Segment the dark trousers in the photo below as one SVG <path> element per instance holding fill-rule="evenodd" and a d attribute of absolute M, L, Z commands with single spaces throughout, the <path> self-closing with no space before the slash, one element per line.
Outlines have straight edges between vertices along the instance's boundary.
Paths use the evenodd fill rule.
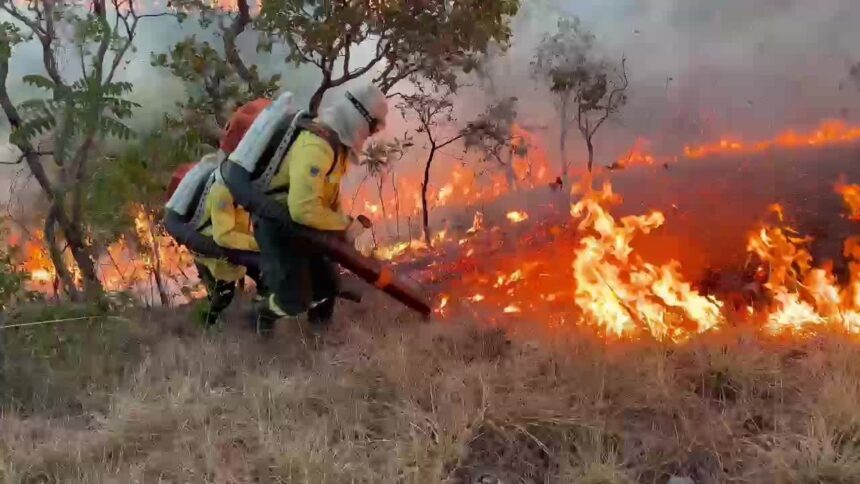
<path fill-rule="evenodd" d="M 339 290 L 339 279 L 336 266 L 318 248 L 310 244 L 294 238 L 275 221 L 260 218 L 255 220 L 254 234 L 260 248 L 263 278 L 278 307 L 289 315 L 295 316 L 307 311 L 309 322 L 323 324 L 331 320 L 334 310 L 336 296 Z"/>
<path fill-rule="evenodd" d="M 206 324 L 210 326 L 216 324 L 219 316 L 230 304 L 235 296 L 237 281 L 225 281 L 216 279 L 205 265 L 194 262 L 199 276 L 207 291 L 208 307 L 206 313 Z M 247 276 L 254 280 L 257 287 L 257 293 L 261 295 L 267 293 L 264 282 L 261 277 L 259 268 L 255 267 L 247 267 Z"/>

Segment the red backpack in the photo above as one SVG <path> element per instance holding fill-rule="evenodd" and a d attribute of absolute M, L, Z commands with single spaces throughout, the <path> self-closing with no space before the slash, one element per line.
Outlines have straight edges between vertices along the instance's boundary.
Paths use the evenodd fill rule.
<path fill-rule="evenodd" d="M 227 124 L 218 148 L 227 155 L 234 151 L 258 115 L 271 104 L 272 100 L 264 98 L 258 98 L 239 107 L 232 115 Z M 302 130 L 310 130 L 327 141 L 335 152 L 340 149 L 340 142 L 332 131 L 315 123 L 308 117 L 299 120 L 298 127 Z M 167 199 L 169 200 L 177 188 L 182 179 L 196 163 L 189 163 L 178 166 L 174 171 L 168 186 Z M 278 144 L 286 131 L 286 126 L 275 135 L 264 152 L 263 158 L 269 158 L 274 154 Z M 256 178 L 261 174 L 256 172 L 251 177 Z M 265 162 L 259 168 L 265 168 Z M 329 173 L 335 168 L 334 164 Z"/>
<path fill-rule="evenodd" d="M 194 167 L 196 163 L 186 163 L 177 167 L 172 174 L 172 175 L 167 187 L 166 200 L 170 200 L 178 187 L 181 181 L 190 170 Z"/>
<path fill-rule="evenodd" d="M 255 119 L 272 101 L 264 98 L 259 98 L 241 106 L 234 112 L 227 124 L 227 126 L 219 144 L 219 149 L 226 154 L 231 153 L 236 147 Z M 175 169 L 168 184 L 166 196 L 166 200 L 169 200 L 175 192 L 181 181 L 185 176 L 196 164 L 196 162 L 182 164 Z"/>

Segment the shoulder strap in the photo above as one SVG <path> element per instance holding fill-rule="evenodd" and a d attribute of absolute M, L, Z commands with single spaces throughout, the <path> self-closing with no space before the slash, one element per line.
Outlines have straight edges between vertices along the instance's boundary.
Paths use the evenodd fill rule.
<path fill-rule="evenodd" d="M 196 230 L 202 229 L 202 226 L 205 221 L 204 218 L 206 214 L 206 200 L 211 189 L 216 179 L 214 171 L 208 178 L 206 183 L 201 184 L 202 189 L 198 189 L 200 192 L 195 194 L 195 205 L 195 210 L 189 222 L 190 225 Z"/>
<path fill-rule="evenodd" d="M 259 175 L 254 179 L 257 187 L 262 190 L 268 190 L 271 181 L 275 174 L 279 171 L 285 155 L 295 140 L 302 131 L 310 131 L 327 141 L 333 150 L 336 158 L 325 176 L 329 176 L 334 170 L 338 162 L 345 152 L 344 146 L 340 141 L 336 132 L 324 126 L 314 122 L 311 114 L 305 111 L 300 111 L 282 132 L 273 136 L 272 140 L 280 140 L 276 148 L 268 147 L 263 159 L 268 161 Z"/>
<path fill-rule="evenodd" d="M 269 145 L 262 156 L 258 166 L 263 165 L 258 176 L 252 177 L 252 181 L 257 188 L 263 190 L 268 189 L 272 179 L 279 170 L 282 159 L 298 134 L 297 123 L 302 117 L 308 116 L 307 111 L 298 111 L 285 125 L 284 131 L 279 131 L 272 137 Z M 276 146 L 273 150 L 271 146 Z"/>
<path fill-rule="evenodd" d="M 315 122 L 309 118 L 302 118 L 297 121 L 297 125 L 300 129 L 309 131 L 327 141 L 334 153 L 334 161 L 326 174 L 327 177 L 333 172 L 340 159 L 344 154 L 344 146 L 341 142 L 336 132 L 327 127 Z"/>

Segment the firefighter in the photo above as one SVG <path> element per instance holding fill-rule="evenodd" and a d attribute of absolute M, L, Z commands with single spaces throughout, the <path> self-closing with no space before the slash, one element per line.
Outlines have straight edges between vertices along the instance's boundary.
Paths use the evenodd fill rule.
<path fill-rule="evenodd" d="M 259 248 L 253 235 L 250 216 L 246 211 L 235 205 L 229 190 L 221 181 L 214 180 L 205 198 L 203 208 L 205 221 L 200 233 L 213 239 L 218 246 L 228 249 L 233 249 L 246 252 L 259 252 Z M 219 323 L 221 313 L 229 306 L 235 295 L 237 283 L 247 276 L 253 280 L 257 287 L 256 301 L 262 301 L 265 288 L 258 265 L 249 264 L 245 266 L 232 263 L 223 258 L 195 256 L 195 265 L 201 280 L 206 287 L 209 305 L 206 316 L 206 326 L 213 326 Z"/>
<path fill-rule="evenodd" d="M 367 138 L 383 129 L 388 109 L 385 95 L 375 85 L 367 84 L 347 91 L 331 106 L 322 110 L 313 121 L 313 126 L 300 132 L 290 146 L 268 184 L 266 194 L 288 210 L 292 222 L 323 231 L 339 231 L 352 243 L 370 224 L 365 217 L 351 218 L 340 211 L 340 185 L 350 164 L 356 164 Z M 322 328 L 332 320 L 336 297 L 340 292 L 337 267 L 316 248 L 294 240 L 277 220 L 255 216 L 254 234 L 259 245 L 265 282 L 271 293 L 260 307 L 258 330 L 263 337 L 270 335 L 277 319 L 307 313 L 309 323 Z"/>
<path fill-rule="evenodd" d="M 195 251 L 195 264 L 200 278 L 207 290 L 208 304 L 206 315 L 206 326 L 215 326 L 220 320 L 220 314 L 228 307 L 235 295 L 237 283 L 248 275 L 256 284 L 255 305 L 264 300 L 265 288 L 259 265 L 259 249 L 252 232 L 252 225 L 249 213 L 234 203 L 233 197 L 223 181 L 217 168 L 237 146 L 256 115 L 264 109 L 268 101 L 260 99 L 248 103 L 240 107 L 224 129 L 217 152 L 207 157 L 216 165 L 212 175 L 206 180 L 207 186 L 198 188 L 202 201 L 198 201 L 197 214 L 193 229 L 216 244 L 222 253 L 206 257 L 206 250 Z M 251 319 L 256 323 L 256 313 Z"/>
<path fill-rule="evenodd" d="M 196 165 L 185 165 L 176 171 L 168 189 L 169 200 L 165 208 L 165 227 L 176 240 L 187 247 L 194 256 L 194 262 L 200 278 L 207 290 L 208 305 L 205 317 L 206 327 L 212 327 L 219 323 L 221 314 L 229 305 L 235 295 L 236 286 L 246 275 L 256 282 L 257 290 L 256 301 L 263 301 L 262 295 L 265 291 L 259 267 L 259 249 L 252 233 L 252 226 L 249 213 L 236 205 L 230 192 L 219 176 L 217 167 L 237 145 L 246 126 L 238 126 L 243 123 L 233 123 L 228 128 L 216 153 L 206 155 Z"/>

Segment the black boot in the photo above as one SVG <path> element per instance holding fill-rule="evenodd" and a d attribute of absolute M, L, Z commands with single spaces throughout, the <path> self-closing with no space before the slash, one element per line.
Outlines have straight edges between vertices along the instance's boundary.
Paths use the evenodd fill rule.
<path fill-rule="evenodd" d="M 274 334 L 274 329 L 275 323 L 281 316 L 268 308 L 268 304 L 263 304 L 258 307 L 256 312 L 255 327 L 256 334 L 265 339 L 270 339 Z"/>
<path fill-rule="evenodd" d="M 313 303 L 308 311 L 308 322 L 314 327 L 319 328 L 323 328 L 327 327 L 332 323 L 336 299 L 332 297 Z"/>
<path fill-rule="evenodd" d="M 252 331 L 256 332 L 259 317 L 261 308 L 264 303 L 265 305 L 265 298 L 258 294 L 253 297 L 251 304 L 251 307 L 247 313 L 245 319 L 247 327 Z"/>

